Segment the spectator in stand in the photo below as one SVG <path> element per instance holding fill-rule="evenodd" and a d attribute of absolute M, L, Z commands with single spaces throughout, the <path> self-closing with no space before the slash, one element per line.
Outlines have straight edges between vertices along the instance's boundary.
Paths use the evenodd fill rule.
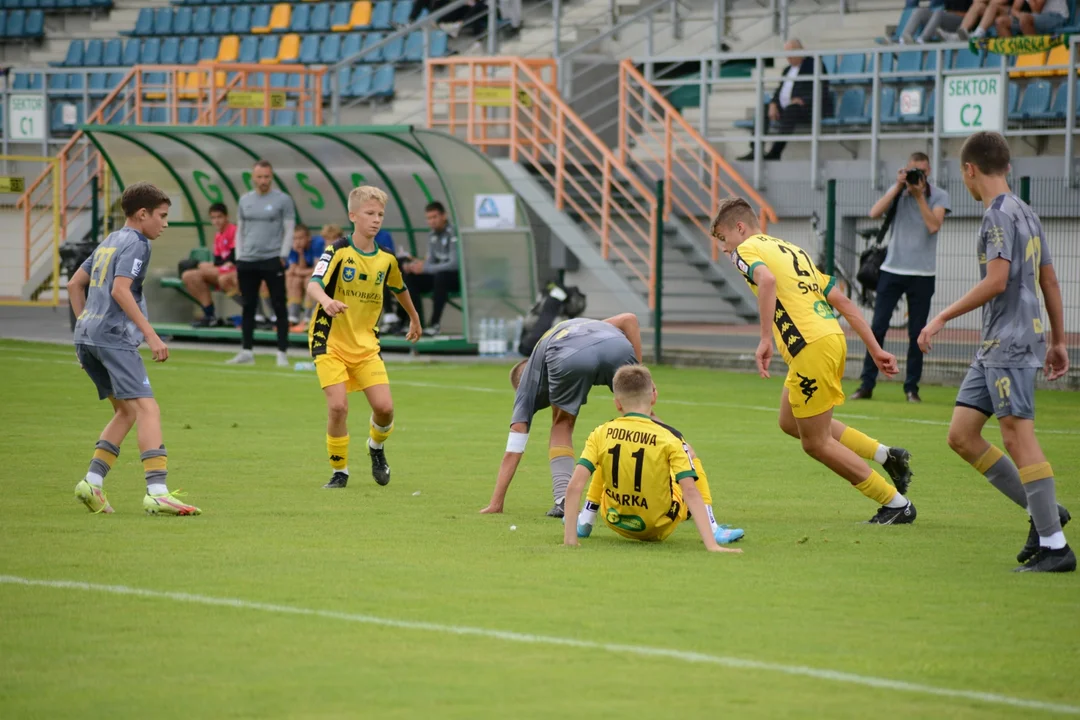
<path fill-rule="evenodd" d="M 813 73 L 815 60 L 813 57 L 793 56 L 787 58 L 788 66 L 780 84 L 766 108 L 765 122 L 763 133 L 768 134 L 771 125 L 778 126 L 779 134 L 791 134 L 797 126 L 810 123 L 812 118 L 813 86 L 812 80 L 796 80 L 800 76 L 810 77 Z M 822 115 L 831 114 L 832 101 L 828 81 L 823 78 L 821 82 Z M 779 160 L 786 145 L 785 141 L 776 141 L 768 152 L 763 156 L 765 160 Z M 803 46 L 799 40 L 793 39 L 785 44 L 784 51 L 802 50 Z M 754 150 L 752 144 L 750 153 L 739 158 L 742 162 L 754 159 Z M 822 65 L 820 71 L 823 76 L 826 71 Z"/>
<path fill-rule="evenodd" d="M 1067 22 L 1069 13 L 1068 0 L 1014 0 L 1010 14 L 999 16 L 996 21 L 998 37 L 1010 37 L 1014 35 L 1052 35 Z"/>
<path fill-rule="evenodd" d="M 930 43 L 947 33 L 954 33 L 960 28 L 964 15 L 972 6 L 974 0 L 931 0 L 929 7 L 915 7 L 901 34 L 900 44 Z"/>
<path fill-rule="evenodd" d="M 1000 15 L 1009 15 L 1010 7 L 1010 0 L 974 0 L 964 17 L 955 33 L 941 32 L 940 35 L 947 41 L 967 41 L 984 37 Z"/>
<path fill-rule="evenodd" d="M 306 287 L 311 278 L 315 264 L 324 251 L 326 243 L 323 236 L 312 237 L 309 227 L 297 223 L 293 233 L 293 247 L 287 259 L 286 276 L 286 292 L 288 300 L 288 317 L 292 332 L 302 332 L 307 329 L 304 323 L 304 299 L 306 295 Z M 340 229 L 332 225 L 326 228 L 335 227 L 340 235 Z"/>
<path fill-rule="evenodd" d="M 448 301 L 450 293 L 460 290 L 458 243 L 455 230 L 448 220 L 445 208 L 441 202 L 433 201 L 425 207 L 426 219 L 431 231 L 427 255 L 424 260 L 413 259 L 401 267 L 406 285 L 421 317 L 423 316 L 423 301 L 420 294 L 430 292 L 433 296 L 433 306 L 430 322 L 424 325 L 424 335 L 439 335 L 441 316 Z"/>
<path fill-rule="evenodd" d="M 233 298 L 237 297 L 238 291 L 237 277 L 235 265 L 235 248 L 236 226 L 229 221 L 227 207 L 222 203 L 213 203 L 209 209 L 209 216 L 216 233 L 214 241 L 212 262 L 200 262 L 197 267 L 186 270 L 181 277 L 184 285 L 190 295 L 203 307 L 203 317 L 192 324 L 196 327 L 211 327 L 218 323 L 211 290 L 217 289 Z"/>

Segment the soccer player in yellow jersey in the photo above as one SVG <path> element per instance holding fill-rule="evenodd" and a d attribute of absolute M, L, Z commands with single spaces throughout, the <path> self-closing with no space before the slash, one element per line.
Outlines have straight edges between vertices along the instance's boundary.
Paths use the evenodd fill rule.
<path fill-rule="evenodd" d="M 347 426 L 348 392 L 363 391 L 372 410 L 368 444 L 373 477 L 380 486 L 390 482 L 390 469 L 384 453 L 384 443 L 393 430 L 394 413 L 386 369 L 381 358 L 377 327 L 383 306 L 384 289 L 392 290 L 411 320 L 407 339 L 414 342 L 421 336 L 421 323 L 409 294 L 404 285 L 396 258 L 378 247 L 373 240 L 383 221 L 387 196 L 382 190 L 369 186 L 353 188 L 348 199 L 349 217 L 354 226 L 352 235 L 341 239 L 325 250 L 315 267 L 306 293 L 317 305 L 309 327 L 309 346 L 328 405 L 327 450 L 333 474 L 325 489 L 345 488 L 349 477 L 348 464 L 349 436 Z"/>
<path fill-rule="evenodd" d="M 915 521 L 916 508 L 904 497 L 911 479 L 910 453 L 901 448 L 887 447 L 832 418 L 834 407 L 845 402 L 842 384 L 847 350 L 845 337 L 833 311 L 835 307 L 863 340 L 876 365 L 889 378 L 898 372 L 895 356 L 883 350 L 856 306 L 835 286 L 835 280 L 819 271 L 801 247 L 763 234 L 752 209 L 745 199 L 734 197 L 721 202 L 711 226 L 712 232 L 757 295 L 762 337 L 756 353 L 757 368 L 762 377 L 768 378 L 774 340 L 789 368 L 781 398 L 779 425 L 785 433 L 800 439 L 805 452 L 851 483 L 859 492 L 883 506 L 869 522 L 873 524 L 905 524 Z M 866 463 L 873 458 L 893 479 L 894 487 Z"/>
<path fill-rule="evenodd" d="M 712 552 L 742 552 L 721 547 L 713 536 L 702 495 L 696 486 L 698 474 L 694 467 L 688 446 L 665 427 L 649 417 L 657 397 L 655 385 L 647 368 L 639 365 L 629 365 L 618 369 L 613 380 L 614 403 L 622 416 L 600 426 L 591 433 L 567 489 L 566 504 L 567 509 L 580 507 L 581 496 L 590 477 L 599 472 L 603 478 L 602 516 L 611 529 L 624 537 L 647 541 L 659 541 L 668 537 L 690 513 L 707 549 Z M 567 523 L 564 530 L 564 543 L 569 546 L 578 546 L 578 533 L 573 523 Z"/>

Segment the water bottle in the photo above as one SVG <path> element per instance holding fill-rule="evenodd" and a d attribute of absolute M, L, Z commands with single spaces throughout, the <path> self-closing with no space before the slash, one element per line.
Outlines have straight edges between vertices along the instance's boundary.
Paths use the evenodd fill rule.
<path fill-rule="evenodd" d="M 487 318 L 481 318 L 479 324 L 479 353 L 481 357 L 489 355 L 489 324 Z"/>
<path fill-rule="evenodd" d="M 507 328 L 505 318 L 500 318 L 497 320 L 496 343 L 495 354 L 499 356 L 505 356 L 507 352 L 508 341 Z"/>
<path fill-rule="evenodd" d="M 314 363 L 309 361 L 301 361 L 295 363 L 294 368 L 295 371 L 314 371 L 315 367 Z"/>

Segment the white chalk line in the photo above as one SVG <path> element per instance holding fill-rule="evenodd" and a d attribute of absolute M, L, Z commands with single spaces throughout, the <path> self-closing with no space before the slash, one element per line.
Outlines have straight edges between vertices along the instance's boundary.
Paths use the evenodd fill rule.
<path fill-rule="evenodd" d="M 168 364 L 155 364 L 155 370 L 171 370 L 181 366 L 193 366 L 204 367 L 213 372 L 238 373 L 278 377 L 311 378 L 309 373 L 293 373 L 255 369 L 248 366 L 237 366 L 233 368 L 220 367 L 220 363 L 191 360 L 179 361 L 170 360 Z M 661 405 L 670 404 L 698 407 L 714 407 L 776 414 L 779 407 L 708 401 L 694 401 L 665 398 L 661 399 Z M 392 379 L 391 385 L 511 395 L 513 391 L 508 389 L 402 380 Z M 888 423 L 892 422 L 940 427 L 949 427 L 949 422 L 924 419 L 900 417 L 885 417 L 836 411 L 835 416 L 840 419 L 864 420 Z M 1046 428 L 1036 428 L 1037 434 L 1068 435 L 1080 435 L 1080 430 L 1069 430 Z M 10 356 L 5 359 L 32 362 L 44 362 L 40 358 L 21 356 Z M 34 350 L 45 355 L 62 355 L 59 353 Z M 0 351 L 9 350 L 27 350 L 21 349 L 0 347 Z M 54 360 L 61 364 L 76 364 L 64 361 Z M 391 367 L 392 372 L 397 372 L 401 367 Z M 424 369 L 432 369 L 432 365 Z"/>
<path fill-rule="evenodd" d="M 119 585 L 108 585 L 66 580 L 42 580 L 0 574 L 0 584 L 85 591 L 280 614 L 302 616 L 399 629 L 462 636 L 480 637 L 514 643 L 569 647 L 615 654 L 675 660 L 687 663 L 713 665 L 736 669 L 761 671 L 880 689 L 1069 715 L 1080 715 L 1080 706 L 1040 701 L 978 691 L 960 690 L 797 665 L 790 665 L 658 647 L 615 644 L 473 627 L 404 620 L 365 615 L 194 594 L 151 590 Z"/>

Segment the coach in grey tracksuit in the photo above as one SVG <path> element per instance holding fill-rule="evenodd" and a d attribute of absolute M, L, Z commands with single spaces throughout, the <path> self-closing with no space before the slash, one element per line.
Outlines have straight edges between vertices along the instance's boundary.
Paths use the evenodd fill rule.
<path fill-rule="evenodd" d="M 420 315 L 423 315 L 422 293 L 432 293 L 433 307 L 430 322 L 425 325 L 424 334 L 437 335 L 440 328 L 441 316 L 448 301 L 450 293 L 460 291 L 459 255 L 458 240 L 455 230 L 449 222 L 445 208 L 440 202 L 434 201 L 425 206 L 426 218 L 431 231 L 426 259 L 410 261 L 402 266 L 405 282 Z"/>
<path fill-rule="evenodd" d="M 273 174 L 269 162 L 261 161 L 255 165 L 252 176 L 254 189 L 241 197 L 238 204 L 236 243 L 236 264 L 239 289 L 243 300 L 242 329 L 244 351 L 233 360 L 238 363 L 253 362 L 252 353 L 256 317 L 261 283 L 265 282 L 270 296 L 272 309 L 276 317 L 279 363 L 288 364 L 284 354 L 288 346 L 288 320 L 285 277 L 286 260 L 292 247 L 292 238 L 295 225 L 295 210 L 293 201 L 288 195 L 272 187 Z"/>

